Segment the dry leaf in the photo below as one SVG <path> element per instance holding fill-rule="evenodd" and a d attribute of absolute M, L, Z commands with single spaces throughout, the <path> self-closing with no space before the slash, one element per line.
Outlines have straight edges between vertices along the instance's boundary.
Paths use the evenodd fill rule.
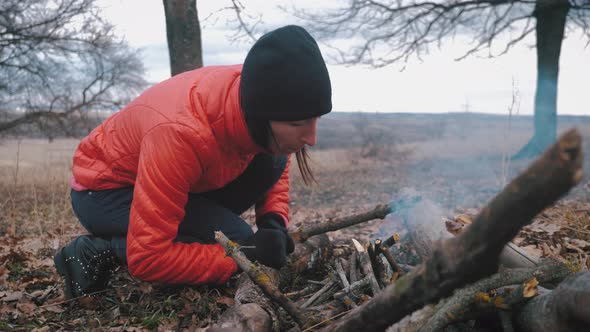
<path fill-rule="evenodd" d="M 40 328 L 36 328 L 32 330 L 30 331 L 32 332 L 47 332 L 51 331 L 49 327 L 47 326 L 45 326 Z"/>
<path fill-rule="evenodd" d="M 216 303 L 221 304 L 223 304 L 229 307 L 233 306 L 235 304 L 235 300 L 229 297 L 223 296 L 216 298 Z"/>
<path fill-rule="evenodd" d="M 464 225 L 468 225 L 472 224 L 473 220 L 472 216 L 465 214 L 459 214 L 459 215 L 455 217 L 455 221 L 460 223 Z"/>
<path fill-rule="evenodd" d="M 190 302 L 194 302 L 198 301 L 201 297 L 201 296 L 200 292 L 192 288 L 185 288 L 181 294 L 182 297 Z"/>
<path fill-rule="evenodd" d="M 539 257 L 543 256 L 543 251 L 539 249 L 538 249 L 536 245 L 527 245 L 529 246 L 520 247 L 530 253 L 531 255 Z"/>
<path fill-rule="evenodd" d="M 534 296 L 538 295 L 538 291 L 537 286 L 539 283 L 536 278 L 534 278 L 530 280 L 524 283 L 523 296 L 525 298 L 535 297 Z"/>
<path fill-rule="evenodd" d="M 153 287 L 151 283 L 143 282 L 139 284 L 139 290 L 144 294 L 148 294 L 152 293 L 153 289 Z"/>
<path fill-rule="evenodd" d="M 16 306 L 17 309 L 26 315 L 31 315 L 35 313 L 37 309 L 38 311 L 38 306 L 30 300 L 29 299 L 25 299 L 22 301 L 17 303 Z"/>
<path fill-rule="evenodd" d="M 477 292 L 475 295 L 475 301 L 478 302 L 491 302 L 490 295 L 484 292 Z"/>
<path fill-rule="evenodd" d="M 529 228 L 529 230 L 534 232 L 541 233 L 546 233 L 550 236 L 557 232 L 561 229 L 561 226 L 551 223 L 533 223 Z"/>
<path fill-rule="evenodd" d="M 455 236 L 459 235 L 463 230 L 464 226 L 464 225 L 452 220 L 447 220 L 446 219 L 445 224 L 447 231 Z"/>
<path fill-rule="evenodd" d="M 78 299 L 78 302 L 82 308 L 91 310 L 95 310 L 99 308 L 100 306 L 99 302 L 95 297 L 85 296 Z"/>
<path fill-rule="evenodd" d="M 21 300 L 23 297 L 23 293 L 19 291 L 12 292 L 10 291 L 4 291 L 0 292 L 0 300 L 4 302 L 8 302 L 17 301 Z"/>
<path fill-rule="evenodd" d="M 509 309 L 509 306 L 504 303 L 504 299 L 502 296 L 498 296 L 494 298 L 493 302 L 495 307 L 497 308 L 506 310 Z"/>
<path fill-rule="evenodd" d="M 65 311 L 61 305 L 60 306 L 61 302 L 58 305 L 58 303 L 51 305 L 46 304 L 41 308 L 45 311 L 47 311 L 55 313 L 61 313 Z"/>
<path fill-rule="evenodd" d="M 566 237 L 563 239 L 567 242 L 565 242 L 565 247 L 568 249 L 573 250 L 579 252 L 584 252 L 584 249 L 590 248 L 590 243 L 586 241 L 578 239 L 571 239 Z"/>

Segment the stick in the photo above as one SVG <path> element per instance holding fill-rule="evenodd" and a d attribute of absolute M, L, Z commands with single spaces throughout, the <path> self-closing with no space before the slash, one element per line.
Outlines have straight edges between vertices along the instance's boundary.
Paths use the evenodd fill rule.
<path fill-rule="evenodd" d="M 327 327 L 328 331 L 381 331 L 426 304 L 436 302 L 441 298 L 449 295 L 456 289 L 494 273 L 498 266 L 498 258 L 505 244 L 513 238 L 524 225 L 530 223 L 534 216 L 553 203 L 578 183 L 583 177 L 581 139 L 580 135 L 576 129 L 567 132 L 549 149 L 525 171 L 516 178 L 484 208 L 480 212 L 473 224 L 464 232 L 457 237 L 446 240 L 438 244 L 429 258 L 416 269 L 388 287 L 362 306 L 356 309 L 339 321 Z"/>
<path fill-rule="evenodd" d="M 306 308 L 308 307 L 316 301 L 320 296 L 329 291 L 329 289 L 333 287 L 337 282 L 335 280 L 331 280 L 328 282 L 317 292 L 304 303 L 301 306 L 301 308 Z"/>
<path fill-rule="evenodd" d="M 270 278 L 262 271 L 258 265 L 251 262 L 239 249 L 239 245 L 236 243 L 230 240 L 220 231 L 215 231 L 215 240 L 223 247 L 226 252 L 237 264 L 266 295 L 278 304 L 288 312 L 303 329 L 305 325 L 306 320 L 299 308 L 283 294 L 273 285 L 269 282 Z"/>
<path fill-rule="evenodd" d="M 385 240 L 383 241 L 382 246 L 388 248 L 386 247 L 390 247 L 395 244 L 399 242 L 400 238 L 399 234 L 395 233 L 394 234 Z"/>
<path fill-rule="evenodd" d="M 350 283 L 354 283 L 355 282 L 359 279 L 357 273 L 357 254 L 354 250 L 350 256 L 350 264 L 349 262 L 350 268 L 349 266 L 350 272 L 349 270 L 350 276 Z"/>
<path fill-rule="evenodd" d="M 300 227 L 295 231 L 289 233 L 295 242 L 303 242 L 312 236 L 337 230 L 344 228 L 376 219 L 384 219 L 388 214 L 392 212 L 391 205 L 389 204 L 379 204 L 372 210 L 362 213 L 348 216 L 340 218 L 330 219 L 327 221 L 317 222 L 309 226 Z"/>
<path fill-rule="evenodd" d="M 336 271 L 337 273 L 340 278 L 342 285 L 345 288 L 350 286 L 350 284 L 347 278 L 344 270 L 340 261 L 338 260 L 337 259 L 335 263 Z"/>
<path fill-rule="evenodd" d="M 377 281 L 371 264 L 371 260 L 367 252 L 363 246 L 356 240 L 352 238 L 352 241 L 358 254 L 361 267 L 362 271 L 366 277 L 364 278 L 369 278 L 370 284 L 372 291 L 373 295 L 378 294 L 381 289 Z"/>
<path fill-rule="evenodd" d="M 383 254 L 388 262 L 391 266 L 394 272 L 396 272 L 400 275 L 401 275 L 405 272 L 403 272 L 388 248 L 384 246 L 380 246 L 380 250 Z"/>
<path fill-rule="evenodd" d="M 366 277 L 354 283 L 350 284 L 350 286 L 345 288 L 340 291 L 335 293 L 334 296 L 335 299 L 341 299 L 345 296 L 352 292 L 355 292 L 362 288 L 367 286 L 371 284 L 370 278 Z"/>

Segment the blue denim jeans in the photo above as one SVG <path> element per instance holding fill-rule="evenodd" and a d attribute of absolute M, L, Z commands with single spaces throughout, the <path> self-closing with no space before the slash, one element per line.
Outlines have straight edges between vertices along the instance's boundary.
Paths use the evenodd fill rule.
<path fill-rule="evenodd" d="M 244 172 L 234 180 L 220 189 L 202 193 L 189 193 L 187 203 L 185 207 L 185 216 L 179 226 L 176 241 L 186 243 L 215 243 L 213 231 L 220 230 L 233 241 L 239 241 L 252 235 L 253 231 L 240 215 L 262 198 L 271 187 L 278 181 L 285 169 L 287 161 L 287 156 L 273 156 L 265 154 L 257 154 Z M 130 209 L 133 198 L 134 186 L 116 189 L 97 191 L 88 190 L 84 191 L 71 190 L 71 197 L 73 209 L 81 224 L 93 235 L 110 240 L 115 253 L 122 262 L 126 262 L 126 236 L 128 232 Z"/>

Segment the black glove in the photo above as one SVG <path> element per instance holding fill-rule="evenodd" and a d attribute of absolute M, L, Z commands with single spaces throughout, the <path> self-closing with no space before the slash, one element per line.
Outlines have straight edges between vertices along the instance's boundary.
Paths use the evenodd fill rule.
<path fill-rule="evenodd" d="M 294 242 L 288 234 L 282 218 L 275 214 L 267 214 L 257 220 L 258 231 L 253 235 L 245 240 L 240 242 L 240 246 L 252 246 L 255 248 L 241 248 L 244 253 L 250 260 L 259 262 L 265 265 L 278 269 L 284 266 L 287 261 L 287 255 L 294 251 Z"/>

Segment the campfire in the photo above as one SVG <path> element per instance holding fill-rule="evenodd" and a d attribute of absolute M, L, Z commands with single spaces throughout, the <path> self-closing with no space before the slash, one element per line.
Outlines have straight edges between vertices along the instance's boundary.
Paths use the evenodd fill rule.
<path fill-rule="evenodd" d="M 476 216 L 460 215 L 442 222 L 440 229 L 433 227 L 433 202 L 418 194 L 407 194 L 364 213 L 302 226 L 290 232 L 297 245 L 288 265 L 280 271 L 250 262 L 241 252 L 238 244 L 230 241 L 219 231 L 215 237 L 243 271 L 238 281 L 234 306 L 224 313 L 214 328 L 234 328 L 242 330 L 343 331 L 438 331 L 453 327 L 495 326 L 503 330 L 548 331 L 587 330 L 590 326 L 590 272 L 575 273 L 563 263 L 534 257 L 510 242 L 535 216 L 566 193 L 582 179 L 582 159 L 581 138 L 577 130 L 570 130 L 498 194 Z M 346 255 L 333 256 L 333 246 L 326 233 L 376 219 L 383 219 L 394 213 L 409 227 L 403 238 L 396 234 L 362 244 L 352 237 Z M 309 271 L 322 271 L 317 279 L 308 278 L 300 289 L 283 294 L 278 287 L 281 280 L 310 275 Z M 412 253 L 414 260 L 404 259 L 404 251 Z"/>

